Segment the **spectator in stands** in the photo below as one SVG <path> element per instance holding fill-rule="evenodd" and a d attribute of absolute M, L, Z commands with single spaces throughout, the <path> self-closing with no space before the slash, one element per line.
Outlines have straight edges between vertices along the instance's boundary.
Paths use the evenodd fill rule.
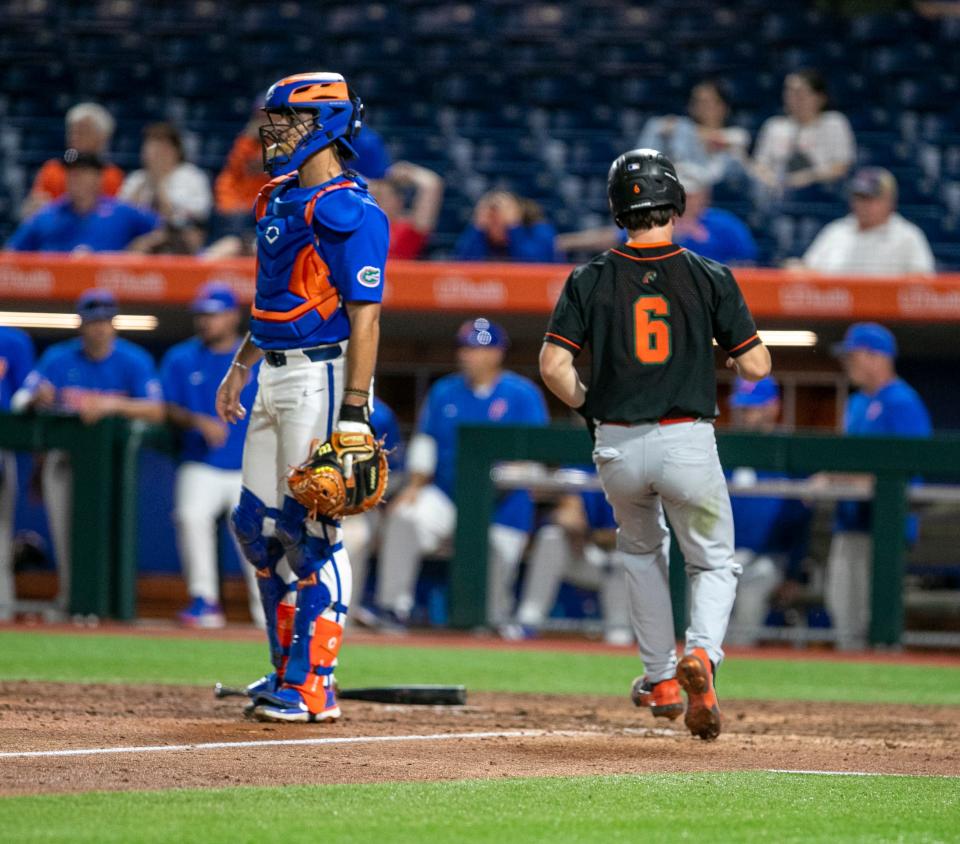
<path fill-rule="evenodd" d="M 711 188 L 706 168 L 689 162 L 677 164 L 677 171 L 687 195 L 686 208 L 682 217 L 677 218 L 674 233 L 674 242 L 708 258 L 729 264 L 747 264 L 757 259 L 757 246 L 749 229 L 733 212 L 711 207 Z M 627 238 L 626 232 L 614 226 L 605 226 L 594 229 L 562 234 L 557 237 L 557 246 L 560 251 L 570 253 L 597 253 L 623 244 Z"/>
<path fill-rule="evenodd" d="M 381 135 L 372 128 L 365 120 L 362 128 L 352 143 L 357 154 L 356 158 L 348 162 L 349 169 L 354 170 L 367 180 L 382 179 L 386 177 L 391 168 L 391 158 Z"/>
<path fill-rule="evenodd" d="M 241 493 L 241 461 L 248 420 L 244 418 L 229 427 L 216 417 L 215 396 L 241 342 L 240 325 L 241 315 L 237 299 L 229 286 L 211 281 L 200 290 L 192 305 L 196 335 L 168 349 L 161 364 L 161 377 L 168 421 L 180 430 L 181 460 L 177 470 L 174 499 L 174 518 L 181 561 L 191 601 L 177 616 L 183 626 L 206 629 L 224 627 L 226 619 L 220 601 L 217 546 L 217 519 L 228 517 L 239 502 Z M 264 627 L 264 615 L 254 568 L 247 564 L 238 545 L 237 554 L 247 584 L 251 616 L 258 627 Z M 244 407 L 252 407 L 256 396 L 255 376 L 240 394 Z"/>
<path fill-rule="evenodd" d="M 3 450 L 0 454 L 0 622 L 13 620 L 15 595 L 13 541 L 14 516 L 18 489 L 16 456 L 14 452 Z M 11 327 L 0 327 L 0 412 L 10 412 L 12 398 L 34 366 L 34 346 L 30 336 L 20 329 Z"/>
<path fill-rule="evenodd" d="M 390 219 L 390 240 L 388 258 L 415 259 L 422 256 L 436 224 L 443 196 L 444 184 L 440 176 L 427 168 L 405 161 L 400 161 L 391 166 L 385 178 L 371 182 L 371 190 L 377 202 Z M 412 191 L 408 212 L 405 193 Z"/>
<path fill-rule="evenodd" d="M 86 424 L 93 424 L 110 415 L 159 423 L 165 418 L 161 389 L 150 354 L 138 345 L 117 337 L 111 321 L 118 312 L 116 297 L 108 290 L 89 289 L 82 294 L 76 306 L 80 321 L 79 337 L 54 344 L 47 349 L 11 401 L 14 412 L 34 410 L 76 415 Z M 43 491 L 58 566 L 59 588 L 56 603 L 61 614 L 68 609 L 70 593 L 72 501 L 72 470 L 69 452 L 55 450 L 45 454 L 41 474 Z"/>
<path fill-rule="evenodd" d="M 269 179 L 263 168 L 262 152 L 259 131 L 263 118 L 260 110 L 264 101 L 259 100 L 253 114 L 243 130 L 236 138 L 223 168 L 217 176 L 214 185 L 215 205 L 217 214 L 225 220 L 237 220 L 247 226 L 253 226 L 252 209 L 259 191 Z"/>
<path fill-rule="evenodd" d="M 893 334 L 884 326 L 874 323 L 857 323 L 850 327 L 837 351 L 850 382 L 859 390 L 848 401 L 844 421 L 844 433 L 856 436 L 930 437 L 932 433 L 930 418 L 923 401 L 913 388 L 897 376 L 895 368 L 897 345 Z M 835 527 L 827 562 L 825 597 L 840 649 L 858 649 L 865 646 L 870 622 L 871 577 L 873 550 L 871 531 L 871 507 L 868 502 L 842 501 L 837 504 Z M 839 480 L 860 485 L 866 490 L 872 489 L 872 477 L 827 475 L 821 476 L 824 481 Z M 916 539 L 917 525 L 914 517 L 908 523 L 906 541 L 911 542 Z"/>
<path fill-rule="evenodd" d="M 622 560 L 616 549 L 616 524 L 612 510 L 602 491 L 596 490 L 562 496 L 550 514 L 548 523 L 539 528 L 532 543 L 515 621 L 499 628 L 498 633 L 505 639 L 531 638 L 536 635 L 553 609 L 562 581 L 598 592 L 603 622 L 604 639 L 608 644 L 627 645 L 634 643 L 627 595 L 624 585 L 626 576 Z M 587 471 L 596 474 L 592 464 Z"/>
<path fill-rule="evenodd" d="M 120 198 L 142 208 L 150 209 L 160 215 L 164 222 L 162 227 L 139 239 L 131 246 L 131 250 L 145 253 L 194 254 L 199 251 L 205 236 L 205 228 L 212 209 L 212 195 L 208 176 L 196 166 L 186 161 L 181 133 L 170 123 L 154 123 L 145 127 L 141 152 L 142 169 L 133 172 L 125 179 L 119 194 Z"/>
<path fill-rule="evenodd" d="M 801 501 L 775 497 L 757 497 L 732 494 L 731 499 L 735 530 L 735 556 L 742 569 L 726 641 L 742 645 L 755 645 L 770 609 L 771 601 L 779 589 L 790 595 L 796 592 L 809 535 L 810 511 Z M 765 434 L 775 433 L 781 408 L 779 383 L 772 376 L 756 383 L 737 378 L 729 403 L 736 429 Z M 751 486 L 759 482 L 785 479 L 782 473 L 756 470 L 750 467 L 737 467 L 728 474 L 732 482 L 740 486 Z"/>
<path fill-rule="evenodd" d="M 710 185 L 744 175 L 750 136 L 744 128 L 726 125 L 730 115 L 730 100 L 725 88 L 719 80 L 709 79 L 699 83 L 692 89 L 688 106 L 689 117 L 674 115 L 652 118 L 646 123 L 638 143 L 638 147 L 657 149 L 676 162 L 684 161 L 704 167 Z"/>
<path fill-rule="evenodd" d="M 744 264 L 756 262 L 757 246 L 747 225 L 732 212 L 710 206 L 711 192 L 709 176 L 706 169 L 693 164 L 681 163 L 677 165 L 678 176 L 686 191 L 686 208 L 683 215 L 675 220 L 674 242 L 703 256 L 725 264 Z"/>
<path fill-rule="evenodd" d="M 468 261 L 496 260 L 538 262 L 551 262 L 556 260 L 555 240 L 556 234 L 553 225 L 543 219 L 539 206 L 528 200 L 522 200 L 508 191 L 496 190 L 488 193 L 481 197 L 474 209 L 473 221 L 458 238 L 454 254 L 456 259 Z"/>
<path fill-rule="evenodd" d="M 132 207 L 100 193 L 104 163 L 97 155 L 70 149 L 63 155 L 63 164 L 66 174 L 66 194 L 48 205 L 19 226 L 7 243 L 7 248 L 17 251 L 62 252 L 105 252 L 125 250 L 137 238 L 156 229 L 160 221 L 153 213 Z"/>
<path fill-rule="evenodd" d="M 802 258 L 801 266 L 824 273 L 843 273 L 886 276 L 896 276 L 914 273 L 933 273 L 934 258 L 926 237 L 922 230 L 895 211 L 897 200 L 897 184 L 893 175 L 881 167 L 867 167 L 858 171 L 850 183 L 850 200 L 851 214 L 827 224 L 820 232 Z"/>
<path fill-rule="evenodd" d="M 65 117 L 66 129 L 66 148 L 75 149 L 81 153 L 89 154 L 106 161 L 109 144 L 115 128 L 115 120 L 105 108 L 93 102 L 85 102 L 74 106 L 68 110 Z M 62 196 L 67 190 L 67 175 L 63 160 L 58 158 L 46 161 L 38 172 L 21 211 L 23 218 L 29 217 L 49 202 Z M 124 178 L 123 170 L 112 164 L 105 163 L 101 171 L 100 195 L 112 197 L 116 195 Z"/>
<path fill-rule="evenodd" d="M 786 77 L 783 93 L 785 115 L 768 118 L 761 127 L 754 152 L 753 163 L 754 174 L 773 196 L 816 186 L 832 185 L 845 178 L 856 158 L 856 144 L 849 122 L 842 113 L 828 109 L 828 94 L 824 77 L 817 70 L 805 69 L 793 72 Z"/>

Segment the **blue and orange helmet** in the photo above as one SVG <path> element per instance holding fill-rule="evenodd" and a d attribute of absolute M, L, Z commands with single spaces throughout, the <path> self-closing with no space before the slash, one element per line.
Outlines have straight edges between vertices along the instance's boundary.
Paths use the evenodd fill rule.
<path fill-rule="evenodd" d="M 342 75 L 329 72 L 312 72 L 288 76 L 274 83 L 267 92 L 263 109 L 270 122 L 260 127 L 264 169 L 273 177 L 289 174 L 298 169 L 310 156 L 335 143 L 341 158 L 348 159 L 357 157 L 352 141 L 362 127 L 363 105 L 359 97 L 351 91 Z"/>

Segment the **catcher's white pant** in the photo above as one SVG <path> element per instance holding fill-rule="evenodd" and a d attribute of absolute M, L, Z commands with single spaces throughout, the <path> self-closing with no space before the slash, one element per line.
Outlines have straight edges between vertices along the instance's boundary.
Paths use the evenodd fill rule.
<path fill-rule="evenodd" d="M 338 414 L 343 390 L 344 356 L 328 361 L 313 362 L 300 350 L 285 351 L 287 362 L 283 367 L 273 367 L 264 362 L 259 371 L 257 395 L 252 409 L 244 445 L 242 468 L 242 484 L 268 506 L 279 509 L 288 490 L 286 479 L 288 469 L 306 459 L 311 441 L 315 438 L 323 440 L 329 437 Z M 351 571 L 347 553 L 341 549 L 334 556 L 336 566 L 325 565 L 320 573 L 321 580 L 328 588 L 334 602 L 347 605 L 352 591 Z M 305 528 L 310 535 L 324 537 L 331 545 L 341 541 L 341 530 L 307 519 Z M 284 559 L 278 566 L 278 572 L 288 583 L 296 579 Z M 341 615 L 330 610 L 322 614 L 340 624 L 343 620 Z M 272 520 L 267 519 L 264 532 L 267 536 L 273 533 Z M 292 602 L 296 599 L 292 593 L 287 599 Z"/>
<path fill-rule="evenodd" d="M 15 602 L 15 586 L 13 564 L 13 536 L 14 516 L 17 491 L 17 469 L 15 453 L 0 450 L 0 621 L 9 620 L 13 614 Z"/>
<path fill-rule="evenodd" d="M 770 600 L 774 592 L 783 581 L 783 572 L 785 561 L 766 554 L 758 554 L 748 549 L 737 549 L 734 557 L 742 569 L 727 637 L 728 644 L 751 645 L 756 643 L 762 629 L 770 607 Z"/>
<path fill-rule="evenodd" d="M 634 629 L 647 675 L 655 682 L 675 676 L 677 662 L 668 574 L 669 535 L 664 516 L 665 509 L 679 542 L 690 584 L 690 620 L 686 635 L 686 649 L 704 648 L 715 665 L 723 659 L 722 643 L 727 628 L 741 570 L 735 560 L 733 518 L 726 483 L 718 457 L 713 424 L 703 420 L 686 423 L 623 426 L 600 424 L 593 455 L 606 496 L 614 509 L 618 530 L 618 548 L 623 554 Z"/>
<path fill-rule="evenodd" d="M 517 622 L 522 625 L 537 628 L 543 624 L 553 607 L 562 582 L 566 581 L 585 588 L 599 590 L 605 633 L 610 636 L 630 629 L 629 603 L 625 586 L 625 572 L 619 553 L 606 551 L 589 542 L 579 551 L 575 550 L 567 531 L 559 525 L 551 524 L 541 528 L 534 537 L 517 612 Z"/>
<path fill-rule="evenodd" d="M 72 485 L 73 475 L 69 452 L 60 450 L 51 450 L 45 454 L 41 474 L 41 486 L 46 509 L 47 519 L 53 544 L 58 575 L 58 590 L 55 602 L 56 608 L 64 612 L 69 610 L 70 590 L 70 581 L 72 566 Z"/>
<path fill-rule="evenodd" d="M 217 520 L 222 516 L 229 517 L 240 498 L 242 480 L 240 470 L 231 470 L 215 467 L 204 463 L 188 461 L 179 466 L 175 481 L 174 514 L 180 557 L 190 597 L 203 597 L 207 602 L 220 602 L 217 544 Z M 264 627 L 264 616 L 253 567 L 248 565 L 238 544 L 234 541 L 241 564 L 241 569 L 247 584 L 251 616 L 257 626 Z"/>
<path fill-rule="evenodd" d="M 433 484 L 421 488 L 413 501 L 394 505 L 387 513 L 382 539 L 375 601 L 378 607 L 392 610 L 402 618 L 408 617 L 414 605 L 416 584 L 422 558 L 448 547 L 456 526 L 456 509 L 449 497 Z M 506 623 L 510 618 L 514 602 L 512 589 L 528 537 L 526 532 L 516 528 L 493 524 L 488 531 L 489 551 L 487 619 L 493 625 Z"/>
<path fill-rule="evenodd" d="M 866 646 L 870 620 L 871 581 L 873 548 L 871 535 L 865 532 L 839 531 L 833 535 L 827 560 L 825 590 L 825 603 L 832 620 L 838 649 L 846 650 L 860 649 Z"/>

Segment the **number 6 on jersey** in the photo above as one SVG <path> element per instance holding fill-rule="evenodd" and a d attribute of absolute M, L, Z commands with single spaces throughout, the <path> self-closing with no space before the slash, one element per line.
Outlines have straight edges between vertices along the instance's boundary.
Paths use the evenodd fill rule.
<path fill-rule="evenodd" d="M 659 318 L 669 316 L 670 308 L 668 300 L 662 295 L 639 296 L 634 305 L 635 353 L 640 363 L 653 365 L 666 363 L 672 353 L 671 338 L 671 328 L 667 320 Z"/>

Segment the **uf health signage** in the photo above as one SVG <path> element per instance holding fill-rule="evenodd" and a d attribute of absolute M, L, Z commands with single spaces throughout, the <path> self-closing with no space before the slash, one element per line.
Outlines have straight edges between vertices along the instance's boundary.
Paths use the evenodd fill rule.
<path fill-rule="evenodd" d="M 0 253 L 0 300 L 18 308 L 30 302 L 71 302 L 87 287 L 103 287 L 113 290 L 121 301 L 130 304 L 173 304 L 190 302 L 199 286 L 213 279 L 231 285 L 243 302 L 252 299 L 255 267 L 252 258 L 213 261 L 177 256 L 84 255 L 75 257 L 49 254 Z M 891 321 L 958 322 L 960 318 L 960 274 L 889 279 L 842 276 L 819 276 L 804 272 L 764 269 L 742 269 L 735 272 L 753 313 L 762 318 L 838 319 L 879 319 Z M 390 261 L 386 274 L 386 306 L 395 311 L 464 311 L 549 313 L 572 266 L 560 264 L 553 265 Z"/>

